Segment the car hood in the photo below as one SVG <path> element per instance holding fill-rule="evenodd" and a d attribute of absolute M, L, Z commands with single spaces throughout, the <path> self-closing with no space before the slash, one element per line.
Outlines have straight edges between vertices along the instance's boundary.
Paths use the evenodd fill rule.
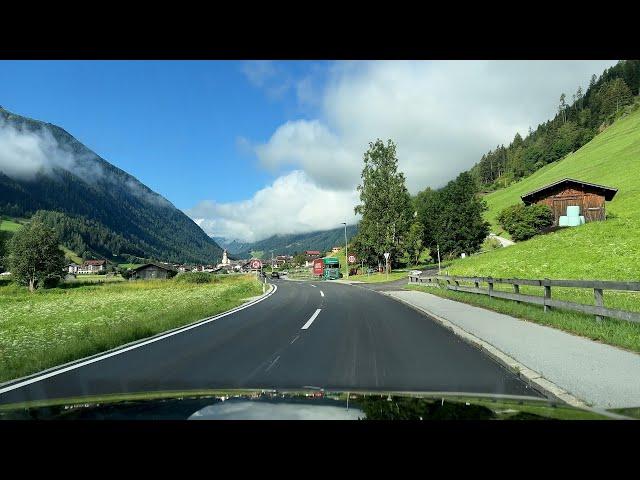
<path fill-rule="evenodd" d="M 208 390 L 172 392 L 146 392 L 133 394 L 61 399 L 15 404 L 0 405 L 0 420 L 72 420 L 76 419 L 97 420 L 344 420 L 453 420 L 595 419 L 620 418 L 608 412 L 574 408 L 548 399 L 502 395 L 454 394 L 434 392 L 348 392 L 309 388 L 287 391 L 258 389 L 246 390 Z"/>

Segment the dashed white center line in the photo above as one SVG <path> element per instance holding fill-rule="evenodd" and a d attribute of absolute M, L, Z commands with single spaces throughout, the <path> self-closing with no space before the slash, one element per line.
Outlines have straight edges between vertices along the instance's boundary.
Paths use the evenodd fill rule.
<path fill-rule="evenodd" d="M 323 298 L 325 296 L 322 290 L 321 289 L 320 293 Z"/>
<path fill-rule="evenodd" d="M 316 288 L 316 286 L 312 284 L 310 285 L 315 288 Z"/>
<path fill-rule="evenodd" d="M 289 343 L 292 344 L 299 338 L 299 335 L 298 335 Z"/>
<path fill-rule="evenodd" d="M 321 311 L 321 309 L 317 309 L 313 315 L 311 317 L 304 325 L 301 329 L 308 329 L 309 327 L 313 322 Z"/>
<path fill-rule="evenodd" d="M 275 364 L 278 360 L 279 360 L 280 356 L 277 356 L 268 367 L 267 367 L 265 371 L 269 371 Z"/>

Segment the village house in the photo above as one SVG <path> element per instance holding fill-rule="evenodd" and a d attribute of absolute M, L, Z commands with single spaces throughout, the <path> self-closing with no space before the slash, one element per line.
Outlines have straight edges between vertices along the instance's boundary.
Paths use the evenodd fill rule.
<path fill-rule="evenodd" d="M 84 261 L 82 266 L 79 267 L 75 273 L 80 274 L 93 274 L 101 272 L 106 270 L 107 265 L 106 260 L 88 260 Z"/>
<path fill-rule="evenodd" d="M 81 268 L 81 266 L 75 263 L 72 263 L 68 265 L 68 273 L 74 275 L 78 273 Z"/>
<path fill-rule="evenodd" d="M 152 263 L 148 263 L 137 267 L 131 270 L 131 275 L 128 279 L 132 280 L 164 279 L 171 278 L 176 272 L 176 271 L 166 266 Z"/>
<path fill-rule="evenodd" d="M 567 207 L 579 207 L 578 215 L 585 218 L 583 222 L 600 221 L 606 220 L 605 201 L 611 201 L 617 192 L 616 188 L 609 187 L 569 178 L 565 178 L 521 196 L 522 201 L 527 205 L 536 204 L 543 204 L 548 206 L 552 209 L 554 216 L 554 226 L 558 226 L 562 217 L 567 217 Z"/>

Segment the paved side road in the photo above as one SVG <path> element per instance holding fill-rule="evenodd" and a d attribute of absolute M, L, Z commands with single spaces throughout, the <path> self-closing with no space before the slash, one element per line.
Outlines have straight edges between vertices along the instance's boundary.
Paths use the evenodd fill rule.
<path fill-rule="evenodd" d="M 436 314 L 499 349 L 570 393 L 595 407 L 606 408 L 640 407 L 640 355 L 541 325 L 418 291 L 394 291 L 387 294 L 410 304 L 426 313 Z"/>

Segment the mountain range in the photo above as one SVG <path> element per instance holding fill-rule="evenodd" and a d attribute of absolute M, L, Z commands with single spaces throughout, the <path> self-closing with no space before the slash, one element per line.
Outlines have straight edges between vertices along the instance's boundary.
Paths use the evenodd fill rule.
<path fill-rule="evenodd" d="M 224 248 L 226 248 L 232 258 L 245 258 L 256 257 L 269 258 L 271 254 L 278 255 L 283 254 L 294 255 L 309 250 L 318 250 L 325 253 L 335 246 L 344 246 L 345 227 L 339 227 L 335 229 L 296 234 L 278 234 L 256 242 L 241 242 L 237 240 L 230 240 L 220 237 L 214 237 L 215 241 Z M 349 241 L 357 232 L 357 225 L 349 225 L 347 229 L 347 237 Z"/>
<path fill-rule="evenodd" d="M 39 217 L 58 232 L 64 245 L 85 258 L 107 258 L 118 261 L 137 261 L 152 259 L 176 262 L 215 263 L 222 258 L 222 248 L 191 219 L 166 199 L 143 184 L 131 175 L 109 163 L 58 126 L 14 114 L 0 107 L 0 215 L 16 218 Z"/>

